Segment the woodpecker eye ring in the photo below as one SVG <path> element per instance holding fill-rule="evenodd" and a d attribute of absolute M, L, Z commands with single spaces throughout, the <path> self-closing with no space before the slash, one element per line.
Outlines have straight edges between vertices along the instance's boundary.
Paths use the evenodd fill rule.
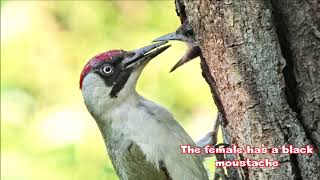
<path fill-rule="evenodd" d="M 113 67 L 110 65 L 106 65 L 101 68 L 101 72 L 105 75 L 109 75 L 113 73 Z"/>

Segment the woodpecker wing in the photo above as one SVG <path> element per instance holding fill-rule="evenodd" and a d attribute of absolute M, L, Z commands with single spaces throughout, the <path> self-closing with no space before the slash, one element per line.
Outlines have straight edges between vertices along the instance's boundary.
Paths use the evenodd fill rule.
<path fill-rule="evenodd" d="M 203 160 L 202 155 L 198 154 L 182 154 L 180 147 L 180 145 L 189 145 L 192 147 L 196 147 L 196 146 L 193 140 L 174 118 L 172 114 L 164 108 L 152 102 L 153 101 L 144 100 L 140 106 L 143 106 L 148 113 L 156 120 L 163 129 L 166 129 L 167 133 L 165 134 L 155 134 L 157 137 L 155 144 L 161 144 L 158 153 L 165 152 L 167 153 L 163 155 L 163 161 L 166 165 L 169 175 L 175 179 L 175 177 L 179 177 L 179 179 L 191 179 L 208 180 L 208 176 L 203 164 Z"/>
<path fill-rule="evenodd" d="M 127 152 L 122 156 L 123 160 L 123 162 L 128 162 L 124 164 L 124 168 L 126 169 L 128 180 L 170 180 L 171 178 L 169 175 L 164 163 L 163 162 L 159 162 L 159 168 L 158 168 L 153 164 L 146 160 L 146 155 L 142 152 L 140 146 L 133 142 L 129 145 Z"/>

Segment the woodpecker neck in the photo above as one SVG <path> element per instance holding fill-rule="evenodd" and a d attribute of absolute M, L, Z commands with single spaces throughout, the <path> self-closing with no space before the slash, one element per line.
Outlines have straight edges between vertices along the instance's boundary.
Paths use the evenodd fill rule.
<path fill-rule="evenodd" d="M 91 73 L 86 76 L 83 81 L 82 93 L 83 95 L 84 101 L 90 113 L 96 118 L 101 117 L 104 113 L 114 109 L 124 103 L 128 103 L 130 100 L 135 98 L 139 96 L 135 89 L 137 80 L 140 75 L 142 68 L 131 73 L 130 76 L 122 88 L 117 92 L 116 96 L 112 96 L 112 92 L 115 85 L 111 86 L 107 86 L 104 80 L 98 75 L 94 73 Z"/>

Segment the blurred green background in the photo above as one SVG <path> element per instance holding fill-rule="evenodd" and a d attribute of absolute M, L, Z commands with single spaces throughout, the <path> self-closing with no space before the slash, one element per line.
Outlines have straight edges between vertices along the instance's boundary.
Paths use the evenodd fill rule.
<path fill-rule="evenodd" d="M 1 179 L 8 180 L 31 180 L 44 179 L 48 180 L 91 179 L 117 179 L 111 163 L 107 155 L 101 135 L 93 119 L 85 108 L 79 88 L 79 76 L 83 66 L 89 58 L 105 50 L 118 48 L 129 50 L 146 45 L 153 39 L 159 36 L 175 30 L 181 23 L 176 15 L 173 1 L 134 1 L 1 1 Z M 169 73 L 170 69 L 183 54 L 186 48 L 182 42 L 172 42 L 173 46 L 150 63 L 143 73 L 138 83 L 138 90 L 142 95 L 163 105 L 169 109 L 192 137 L 196 139 L 211 130 L 216 111 L 208 86 L 202 77 L 198 59 L 187 64 L 173 73 Z"/>

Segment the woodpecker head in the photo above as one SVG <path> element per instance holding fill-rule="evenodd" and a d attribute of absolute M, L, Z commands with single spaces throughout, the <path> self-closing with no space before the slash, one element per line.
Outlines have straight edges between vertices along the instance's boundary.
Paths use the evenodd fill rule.
<path fill-rule="evenodd" d="M 108 51 L 95 56 L 84 66 L 80 76 L 80 87 L 86 104 L 90 112 L 95 111 L 96 105 L 102 105 L 105 110 L 114 104 L 122 101 L 131 94 L 135 92 L 135 86 L 140 75 L 143 69 L 148 62 L 155 57 L 167 49 L 171 45 L 162 46 L 167 42 L 158 43 L 143 47 L 133 51 L 113 50 Z"/>
<path fill-rule="evenodd" d="M 153 40 L 153 42 L 157 42 L 175 40 L 182 41 L 188 44 L 188 49 L 184 56 L 176 63 L 170 71 L 171 72 L 173 71 L 185 63 L 197 57 L 201 54 L 201 50 L 199 46 L 197 41 L 196 41 L 194 32 L 188 21 L 189 20 L 184 20 L 183 23 L 175 32 L 167 34 Z"/>

